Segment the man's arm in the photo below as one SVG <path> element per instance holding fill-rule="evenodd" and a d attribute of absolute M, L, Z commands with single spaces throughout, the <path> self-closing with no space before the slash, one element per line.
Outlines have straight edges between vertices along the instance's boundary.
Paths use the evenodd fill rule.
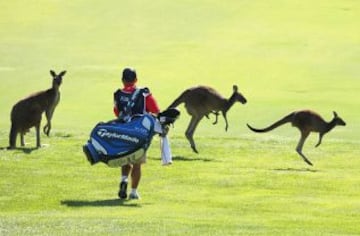
<path fill-rule="evenodd" d="M 158 114 L 160 111 L 159 107 L 156 101 L 152 95 L 153 94 L 148 94 L 150 95 L 146 96 L 146 111 L 151 113 Z"/>

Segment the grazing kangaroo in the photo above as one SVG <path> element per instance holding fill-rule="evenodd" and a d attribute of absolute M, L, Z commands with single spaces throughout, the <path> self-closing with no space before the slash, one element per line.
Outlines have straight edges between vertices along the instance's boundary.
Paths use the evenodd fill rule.
<path fill-rule="evenodd" d="M 209 114 L 212 113 L 216 115 L 216 121 L 213 123 L 216 124 L 218 113 L 220 110 L 226 122 L 225 130 L 227 131 L 228 127 L 228 123 L 226 115 L 228 111 L 233 105 L 237 101 L 241 102 L 244 105 L 247 101 L 243 95 L 238 92 L 238 88 L 235 84 L 233 87 L 233 93 L 229 99 L 225 98 L 212 88 L 205 86 L 199 86 L 190 88 L 184 91 L 168 108 L 173 108 L 177 107 L 180 103 L 185 103 L 185 107 L 188 113 L 192 117 L 185 134 L 190 143 L 191 147 L 195 153 L 198 153 L 193 137 L 193 135 L 198 124 L 204 116 L 208 117 Z"/>
<path fill-rule="evenodd" d="M 25 145 L 24 141 L 24 137 L 25 133 L 29 131 L 29 129 L 35 126 L 36 132 L 36 147 L 38 148 L 41 146 L 40 141 L 40 125 L 43 111 L 45 111 L 47 122 L 43 129 L 44 132 L 48 137 L 51 129 L 51 120 L 55 109 L 60 99 L 60 95 L 59 88 L 62 82 L 62 77 L 65 75 L 66 71 L 62 71 L 58 76 L 52 69 L 50 72 L 53 78 L 52 87 L 49 89 L 35 93 L 21 100 L 14 105 L 11 112 L 11 128 L 9 138 L 9 149 L 14 149 L 16 145 L 17 134 L 20 133 L 21 139 L 21 146 Z"/>
<path fill-rule="evenodd" d="M 300 139 L 296 148 L 297 153 L 300 155 L 307 164 L 312 165 L 312 164 L 306 157 L 302 152 L 303 145 L 307 137 L 309 136 L 310 132 L 319 132 L 319 140 L 315 147 L 317 147 L 321 144 L 323 136 L 328 132 L 338 125 L 345 126 L 346 124 L 337 114 L 334 110 L 334 118 L 330 122 L 326 122 L 320 115 L 313 111 L 307 110 L 302 110 L 300 111 L 296 111 L 288 115 L 266 128 L 262 129 L 258 129 L 254 128 L 247 124 L 248 128 L 255 132 L 267 132 L 272 130 L 286 123 L 291 122 L 292 126 L 296 127 L 300 130 L 301 134 Z"/>

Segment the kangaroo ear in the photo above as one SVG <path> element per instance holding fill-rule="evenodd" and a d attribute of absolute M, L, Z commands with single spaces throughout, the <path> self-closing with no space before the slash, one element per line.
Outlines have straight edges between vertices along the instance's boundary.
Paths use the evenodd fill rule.
<path fill-rule="evenodd" d="M 50 74 L 54 77 L 56 77 L 56 73 L 52 70 L 50 70 Z"/>
<path fill-rule="evenodd" d="M 338 117 L 338 114 L 334 111 L 333 110 L 334 117 Z"/>
<path fill-rule="evenodd" d="M 61 77 L 65 75 L 66 73 L 66 71 L 62 71 L 59 75 Z"/>
<path fill-rule="evenodd" d="M 237 85 L 233 85 L 233 91 L 236 92 L 238 91 L 238 86 Z"/>

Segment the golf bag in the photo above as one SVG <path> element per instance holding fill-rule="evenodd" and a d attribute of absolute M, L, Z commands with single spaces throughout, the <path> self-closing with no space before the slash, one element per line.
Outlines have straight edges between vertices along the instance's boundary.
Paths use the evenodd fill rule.
<path fill-rule="evenodd" d="M 90 138 L 83 147 L 83 150 L 89 162 L 93 165 L 101 161 L 111 167 L 117 167 L 132 163 L 136 163 L 139 162 L 146 152 L 150 145 L 152 139 L 155 134 L 159 134 L 165 138 L 166 134 L 167 126 L 176 120 L 180 113 L 177 109 L 169 109 L 159 114 L 157 118 L 148 114 L 140 115 L 136 115 L 131 118 L 129 122 L 125 123 L 118 120 L 109 121 L 105 123 L 101 122 L 96 125 L 91 132 Z"/>

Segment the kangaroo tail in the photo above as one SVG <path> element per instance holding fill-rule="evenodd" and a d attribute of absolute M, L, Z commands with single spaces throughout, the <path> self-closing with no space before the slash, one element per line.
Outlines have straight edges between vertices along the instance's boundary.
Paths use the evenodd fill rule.
<path fill-rule="evenodd" d="M 263 129 L 259 129 L 251 127 L 248 123 L 247 125 L 249 129 L 255 132 L 261 132 L 259 133 L 266 132 L 270 131 L 284 124 L 292 121 L 292 116 L 293 118 L 294 113 L 291 113 L 273 124 Z"/>
<path fill-rule="evenodd" d="M 171 103 L 172 104 L 168 106 L 168 110 L 170 108 L 175 108 L 179 105 L 185 101 L 184 99 L 186 91 L 184 92 L 177 98 Z"/>
<path fill-rule="evenodd" d="M 16 145 L 17 130 L 15 125 L 12 123 L 9 136 L 9 146 L 10 148 L 14 148 Z"/>

